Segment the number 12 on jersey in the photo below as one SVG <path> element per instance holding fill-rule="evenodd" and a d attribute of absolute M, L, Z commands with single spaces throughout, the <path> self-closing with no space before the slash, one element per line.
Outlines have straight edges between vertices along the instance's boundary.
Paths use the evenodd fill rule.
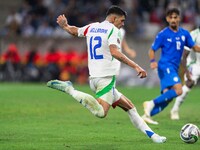
<path fill-rule="evenodd" d="M 90 51 L 90 58 L 93 59 L 103 59 L 103 55 L 99 55 L 98 56 L 97 51 L 102 45 L 102 38 L 99 36 L 95 36 L 94 38 L 93 35 L 90 39 L 89 49 Z M 96 40 L 97 43 L 93 45 L 93 44 Z"/>

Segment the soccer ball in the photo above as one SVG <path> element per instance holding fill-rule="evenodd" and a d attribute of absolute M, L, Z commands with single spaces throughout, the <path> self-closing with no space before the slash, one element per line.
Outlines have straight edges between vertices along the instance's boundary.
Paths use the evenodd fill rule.
<path fill-rule="evenodd" d="M 189 123 L 187 124 L 185 124 L 182 128 L 180 132 L 180 137 L 182 140 L 183 141 L 186 143 L 188 143 L 192 144 L 198 141 L 198 140 L 200 133 L 199 129 L 196 125 Z"/>

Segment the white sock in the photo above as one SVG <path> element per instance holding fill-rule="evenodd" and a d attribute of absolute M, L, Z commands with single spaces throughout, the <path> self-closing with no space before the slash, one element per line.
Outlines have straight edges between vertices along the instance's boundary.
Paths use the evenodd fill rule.
<path fill-rule="evenodd" d="M 188 93 L 191 89 L 189 88 L 185 85 L 182 87 L 183 93 L 179 96 L 177 97 L 172 109 L 172 111 L 179 111 L 179 108 L 180 106 L 183 102 Z"/>
<path fill-rule="evenodd" d="M 100 118 L 106 117 L 105 116 L 104 110 L 103 108 L 94 97 L 86 93 L 79 91 L 78 91 L 73 88 L 71 90 L 70 88 L 69 94 L 76 100 L 89 110 L 91 113 Z"/>
<path fill-rule="evenodd" d="M 127 111 L 130 119 L 132 123 L 135 127 L 141 131 L 149 137 L 151 138 L 154 133 L 151 129 L 144 121 L 139 115 L 136 109 L 137 108 L 133 108 Z"/>

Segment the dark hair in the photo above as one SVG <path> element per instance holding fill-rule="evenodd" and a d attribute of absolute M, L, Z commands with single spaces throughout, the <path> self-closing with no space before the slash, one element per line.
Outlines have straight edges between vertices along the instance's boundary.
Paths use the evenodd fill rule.
<path fill-rule="evenodd" d="M 106 14 L 106 17 L 111 14 L 115 14 L 120 16 L 124 16 L 127 17 L 127 12 L 121 9 L 120 7 L 114 5 L 112 6 L 108 9 L 108 10 Z"/>
<path fill-rule="evenodd" d="M 180 12 L 178 8 L 171 8 L 166 11 L 166 16 L 169 16 L 173 14 L 174 13 L 178 15 L 180 15 Z"/>

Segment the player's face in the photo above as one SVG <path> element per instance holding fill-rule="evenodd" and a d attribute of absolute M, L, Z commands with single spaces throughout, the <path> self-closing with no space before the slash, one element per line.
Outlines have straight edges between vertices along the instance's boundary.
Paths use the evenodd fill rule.
<path fill-rule="evenodd" d="M 172 13 L 172 14 L 166 17 L 166 19 L 169 24 L 170 28 L 174 29 L 172 30 L 177 30 L 179 25 L 180 20 L 180 16 L 175 13 Z"/>
<path fill-rule="evenodd" d="M 114 19 L 113 25 L 114 24 L 117 28 L 121 29 L 120 28 L 124 26 L 125 18 L 125 16 L 116 16 Z"/>

